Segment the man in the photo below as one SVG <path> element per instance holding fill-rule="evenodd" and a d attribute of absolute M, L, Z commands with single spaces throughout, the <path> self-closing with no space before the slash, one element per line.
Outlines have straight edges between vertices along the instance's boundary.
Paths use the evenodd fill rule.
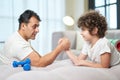
<path fill-rule="evenodd" d="M 1 54 L 3 55 L 4 63 L 7 63 L 4 61 L 11 60 L 15 60 L 15 59 L 19 60 L 23 60 L 27 58 L 30 58 L 31 62 L 31 65 L 34 66 L 39 67 L 43 67 L 48 65 L 52 63 L 60 52 L 69 48 L 70 44 L 69 40 L 65 38 L 63 40 L 60 44 L 58 44 L 56 48 L 52 51 L 44 56 L 38 55 L 40 54 L 36 52 L 32 47 L 30 43 L 30 39 L 34 40 L 36 35 L 39 31 L 39 22 L 41 21 L 38 15 L 34 12 L 30 10 L 26 10 L 25 12 L 20 15 L 19 20 L 19 30 L 12 35 L 6 42 L 2 52 Z"/>

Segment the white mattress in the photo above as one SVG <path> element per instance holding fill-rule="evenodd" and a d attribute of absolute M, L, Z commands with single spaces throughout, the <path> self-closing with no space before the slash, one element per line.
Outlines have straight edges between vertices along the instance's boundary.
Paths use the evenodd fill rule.
<path fill-rule="evenodd" d="M 63 61 L 59 61 L 55 62 L 52 64 L 48 66 L 43 68 L 41 67 L 37 68 L 39 67 L 31 67 L 33 68 L 29 71 L 25 71 L 21 68 L 23 67 L 14 68 L 10 65 L 0 65 L 0 72 L 1 70 L 0 76 L 0 80 L 120 80 L 120 75 L 119 77 L 120 71 L 120 65 L 117 65 L 109 69 L 101 68 L 95 68 L 79 66 L 74 66 L 71 62 L 70 60 L 61 60 Z"/>

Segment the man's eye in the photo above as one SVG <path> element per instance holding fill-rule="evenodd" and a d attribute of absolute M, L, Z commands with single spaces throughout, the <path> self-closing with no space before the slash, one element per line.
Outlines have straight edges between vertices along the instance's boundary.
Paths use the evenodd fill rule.
<path fill-rule="evenodd" d="M 32 28 L 35 29 L 40 26 L 38 25 L 33 25 Z"/>
<path fill-rule="evenodd" d="M 34 29 L 37 27 L 35 26 L 31 27 Z"/>

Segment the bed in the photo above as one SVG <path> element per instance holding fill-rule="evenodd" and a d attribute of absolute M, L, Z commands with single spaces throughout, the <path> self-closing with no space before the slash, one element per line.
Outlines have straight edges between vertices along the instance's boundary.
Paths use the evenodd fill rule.
<path fill-rule="evenodd" d="M 8 65 L 2 64 L 0 62 L 0 72 L 1 70 L 0 76 L 0 80 L 120 80 L 120 64 L 119 64 L 108 69 L 104 68 L 94 68 L 82 66 L 74 66 L 73 64 L 68 58 L 65 53 L 61 53 L 52 64 L 48 66 L 43 68 L 44 67 L 31 67 L 31 70 L 29 71 L 24 71 L 22 67 L 13 68 L 13 66 L 12 65 Z M 57 44 L 57 41 L 62 37 L 68 37 L 70 39 L 71 43 L 71 50 L 72 48 L 74 52 L 77 56 L 80 52 L 80 48 L 82 47 L 77 45 L 77 44 L 81 45 L 81 43 L 78 43 L 77 40 L 81 40 L 78 38 L 78 36 L 75 31 L 66 31 L 64 32 L 57 32 L 53 33 L 52 40 L 52 48 L 54 49 Z M 107 36 L 105 37 L 112 39 L 112 38 L 116 39 L 120 39 L 119 33 L 120 35 L 120 30 L 109 30 Z M 81 42 L 83 41 L 79 41 Z"/>
<path fill-rule="evenodd" d="M 104 68 L 95 68 L 80 66 L 74 66 L 70 60 L 68 59 L 60 61 L 56 61 L 52 64 L 48 66 L 43 68 L 41 67 L 37 68 L 39 67 L 32 67 L 30 71 L 24 71 L 22 68 L 22 67 L 13 68 L 12 65 L 0 65 L 0 69 L 1 73 L 0 76 L 0 80 L 120 80 L 120 75 L 119 77 L 120 71 L 120 64 L 119 64 L 108 69 Z"/>

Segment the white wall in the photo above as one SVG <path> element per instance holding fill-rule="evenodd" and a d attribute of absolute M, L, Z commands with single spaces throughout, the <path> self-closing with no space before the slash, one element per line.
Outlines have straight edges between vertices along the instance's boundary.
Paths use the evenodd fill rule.
<path fill-rule="evenodd" d="M 52 32 L 56 31 L 71 30 L 76 30 L 77 28 L 76 24 L 71 27 L 67 27 L 63 24 L 62 19 L 65 15 L 72 16 L 74 18 L 75 22 L 77 22 L 77 20 L 81 14 L 87 10 L 87 2 L 88 0 L 25 0 L 2 0 L 4 1 L 0 2 L 0 35 L 0 41 L 4 41 L 14 32 L 18 29 L 18 22 L 17 20 L 20 14 L 26 9 L 31 9 L 38 13 L 39 14 L 42 21 L 40 25 L 40 31 L 36 40 L 33 41 L 36 50 L 43 54 L 49 52 L 51 49 L 51 38 Z M 47 5 L 49 2 L 50 1 L 50 3 L 51 4 Z M 39 4 L 42 3 L 41 5 Z M 61 1 L 61 5 L 60 3 Z M 32 7 L 31 5 L 32 3 Z M 64 7 L 65 5 L 65 9 Z M 52 1 L 54 2 L 51 2 Z M 56 4 L 57 3 L 59 4 Z"/>
<path fill-rule="evenodd" d="M 37 36 L 35 40 L 32 41 L 33 48 L 41 54 L 47 53 L 47 52 L 51 51 L 51 42 L 52 42 L 51 40 L 52 36 L 51 36 L 53 32 L 57 31 L 61 31 L 65 30 L 65 27 L 63 23 L 62 22 L 62 17 L 64 16 L 65 12 L 64 13 L 65 5 L 65 0 L 4 0 L 0 2 L 0 45 L 2 40 L 3 41 L 7 40 L 8 37 L 17 30 L 18 30 L 18 19 L 20 14 L 24 12 L 24 10 L 29 9 L 35 11 L 40 17 L 42 21 L 41 23 L 40 21 L 39 31 L 40 29 L 40 31 Z"/>
<path fill-rule="evenodd" d="M 74 25 L 70 27 L 66 26 L 68 30 L 76 30 L 77 28 L 77 24 L 76 26 L 78 18 L 86 11 L 88 10 L 88 0 L 66 0 L 66 15 L 71 16 L 72 16 L 75 21 L 75 24 Z"/>

